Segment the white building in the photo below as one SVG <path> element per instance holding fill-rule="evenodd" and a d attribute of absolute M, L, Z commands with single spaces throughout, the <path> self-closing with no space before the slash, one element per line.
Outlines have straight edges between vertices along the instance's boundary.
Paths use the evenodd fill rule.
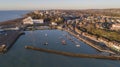
<path fill-rule="evenodd" d="M 120 30 L 120 24 L 114 24 L 111 26 L 111 30 Z"/>
<path fill-rule="evenodd" d="M 57 25 L 58 24 L 54 22 L 50 23 L 53 25 Z"/>
<path fill-rule="evenodd" d="M 42 19 L 33 19 L 33 23 L 39 24 L 43 24 L 44 22 L 44 20 Z"/>
<path fill-rule="evenodd" d="M 33 25 L 34 24 L 43 24 L 44 23 L 44 19 L 33 19 L 30 17 L 28 17 L 23 20 L 23 24 Z"/>
<path fill-rule="evenodd" d="M 120 20 L 119 19 L 115 20 L 120 23 Z"/>
<path fill-rule="evenodd" d="M 30 17 L 26 17 L 28 18 L 23 19 L 23 24 L 28 24 L 33 25 L 34 23 L 33 24 L 33 19 Z"/>
<path fill-rule="evenodd" d="M 39 10 L 35 10 L 34 12 L 35 14 L 39 14 L 41 12 Z"/>

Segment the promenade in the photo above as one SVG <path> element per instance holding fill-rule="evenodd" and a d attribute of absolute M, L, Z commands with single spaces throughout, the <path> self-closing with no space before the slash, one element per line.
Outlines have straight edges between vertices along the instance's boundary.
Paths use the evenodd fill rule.
<path fill-rule="evenodd" d="M 78 39 L 84 42 L 97 50 L 101 52 L 106 52 L 111 54 L 115 54 L 115 52 L 111 51 L 100 46 L 101 44 L 98 42 L 88 38 L 87 37 L 77 33 L 78 32 L 73 32 L 73 31 L 69 29 L 70 30 L 64 29 L 66 31 L 70 34 L 74 36 Z M 78 35 L 79 35 L 79 36 L 78 37 Z"/>

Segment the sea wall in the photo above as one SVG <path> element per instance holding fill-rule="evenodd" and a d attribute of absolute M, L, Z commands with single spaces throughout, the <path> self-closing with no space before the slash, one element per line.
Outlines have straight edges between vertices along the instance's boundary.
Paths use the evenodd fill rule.
<path fill-rule="evenodd" d="M 79 33 L 84 36 L 96 41 L 102 42 L 103 43 L 108 47 L 114 51 L 120 52 L 120 43 L 115 41 L 110 41 L 107 39 L 102 37 L 98 37 L 94 35 L 92 35 L 86 32 L 83 32 L 81 31 L 76 28 L 75 27 L 75 31 L 78 33 Z"/>
<path fill-rule="evenodd" d="M 118 56 L 107 56 L 99 55 L 85 54 L 80 54 L 67 52 L 60 51 L 47 49 L 39 48 L 31 46 L 25 46 L 26 49 L 34 50 L 44 52 L 56 54 L 60 55 L 73 57 L 84 58 L 91 58 L 102 59 L 115 60 L 120 60 L 120 57 Z"/>
<path fill-rule="evenodd" d="M 116 54 L 112 51 L 108 50 L 103 47 L 102 47 L 100 43 L 93 40 L 89 38 L 84 36 L 81 34 L 79 34 L 79 36 L 71 31 L 69 30 L 63 29 L 66 31 L 77 38 L 78 39 L 84 42 L 97 50 L 101 52 L 107 52 L 112 54 Z"/>

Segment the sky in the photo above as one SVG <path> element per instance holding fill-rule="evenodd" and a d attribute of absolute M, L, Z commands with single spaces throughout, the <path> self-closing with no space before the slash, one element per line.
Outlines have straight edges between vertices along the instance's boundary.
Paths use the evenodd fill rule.
<path fill-rule="evenodd" d="M 0 10 L 31 10 L 46 9 L 98 9 L 113 8 L 120 8 L 120 0 L 0 0 Z"/>

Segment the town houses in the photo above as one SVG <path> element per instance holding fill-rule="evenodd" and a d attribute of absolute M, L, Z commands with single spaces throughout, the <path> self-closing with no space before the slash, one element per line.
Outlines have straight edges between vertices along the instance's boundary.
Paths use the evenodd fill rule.
<path fill-rule="evenodd" d="M 115 23 L 117 24 L 112 24 L 111 29 L 111 30 L 115 30 L 120 31 L 120 23 Z"/>
<path fill-rule="evenodd" d="M 117 51 L 120 51 L 120 45 L 119 47 L 120 43 L 120 39 L 119 41 L 118 39 L 113 36 L 115 35 L 111 35 L 109 34 L 108 36 L 108 33 L 113 33 L 117 34 L 120 33 L 120 17 L 110 16 L 109 16 L 102 14 L 98 14 L 94 12 L 95 13 L 90 13 L 88 9 L 88 11 L 86 10 L 81 11 L 77 10 L 42 10 L 40 11 L 34 11 L 33 13 L 29 14 L 28 13 L 27 19 L 26 17 L 23 21 L 23 24 L 32 24 L 30 25 L 37 24 L 45 24 L 45 23 L 50 25 L 57 26 L 58 26 L 58 29 L 60 25 L 61 25 L 65 27 L 69 27 L 72 31 L 73 30 L 78 33 L 88 38 L 104 44 L 108 47 L 110 47 L 112 49 L 117 49 Z M 106 35 L 104 34 L 105 32 L 106 34 Z M 97 32 L 94 31 L 99 31 Z"/>
<path fill-rule="evenodd" d="M 33 24 L 34 23 L 42 23 L 42 21 L 46 21 L 52 23 L 50 22 L 54 22 L 58 24 L 65 22 L 63 23 L 70 24 L 75 23 L 79 26 L 90 25 L 88 24 L 93 24 L 95 28 L 105 29 L 118 31 L 120 29 L 119 27 L 120 23 L 120 19 L 119 17 L 107 16 L 100 14 L 91 14 L 88 12 L 87 14 L 86 11 L 72 10 L 74 11 L 64 10 L 40 10 L 42 11 L 37 10 L 33 12 L 34 13 L 31 13 L 35 15 L 31 15 L 30 14 L 31 18 L 29 17 L 28 19 L 32 19 L 30 18 L 35 19 L 32 21 L 36 21 L 34 22 L 27 22 Z M 26 22 L 25 22 L 26 25 L 28 23 Z M 38 19 L 39 17 L 39 21 Z"/>

